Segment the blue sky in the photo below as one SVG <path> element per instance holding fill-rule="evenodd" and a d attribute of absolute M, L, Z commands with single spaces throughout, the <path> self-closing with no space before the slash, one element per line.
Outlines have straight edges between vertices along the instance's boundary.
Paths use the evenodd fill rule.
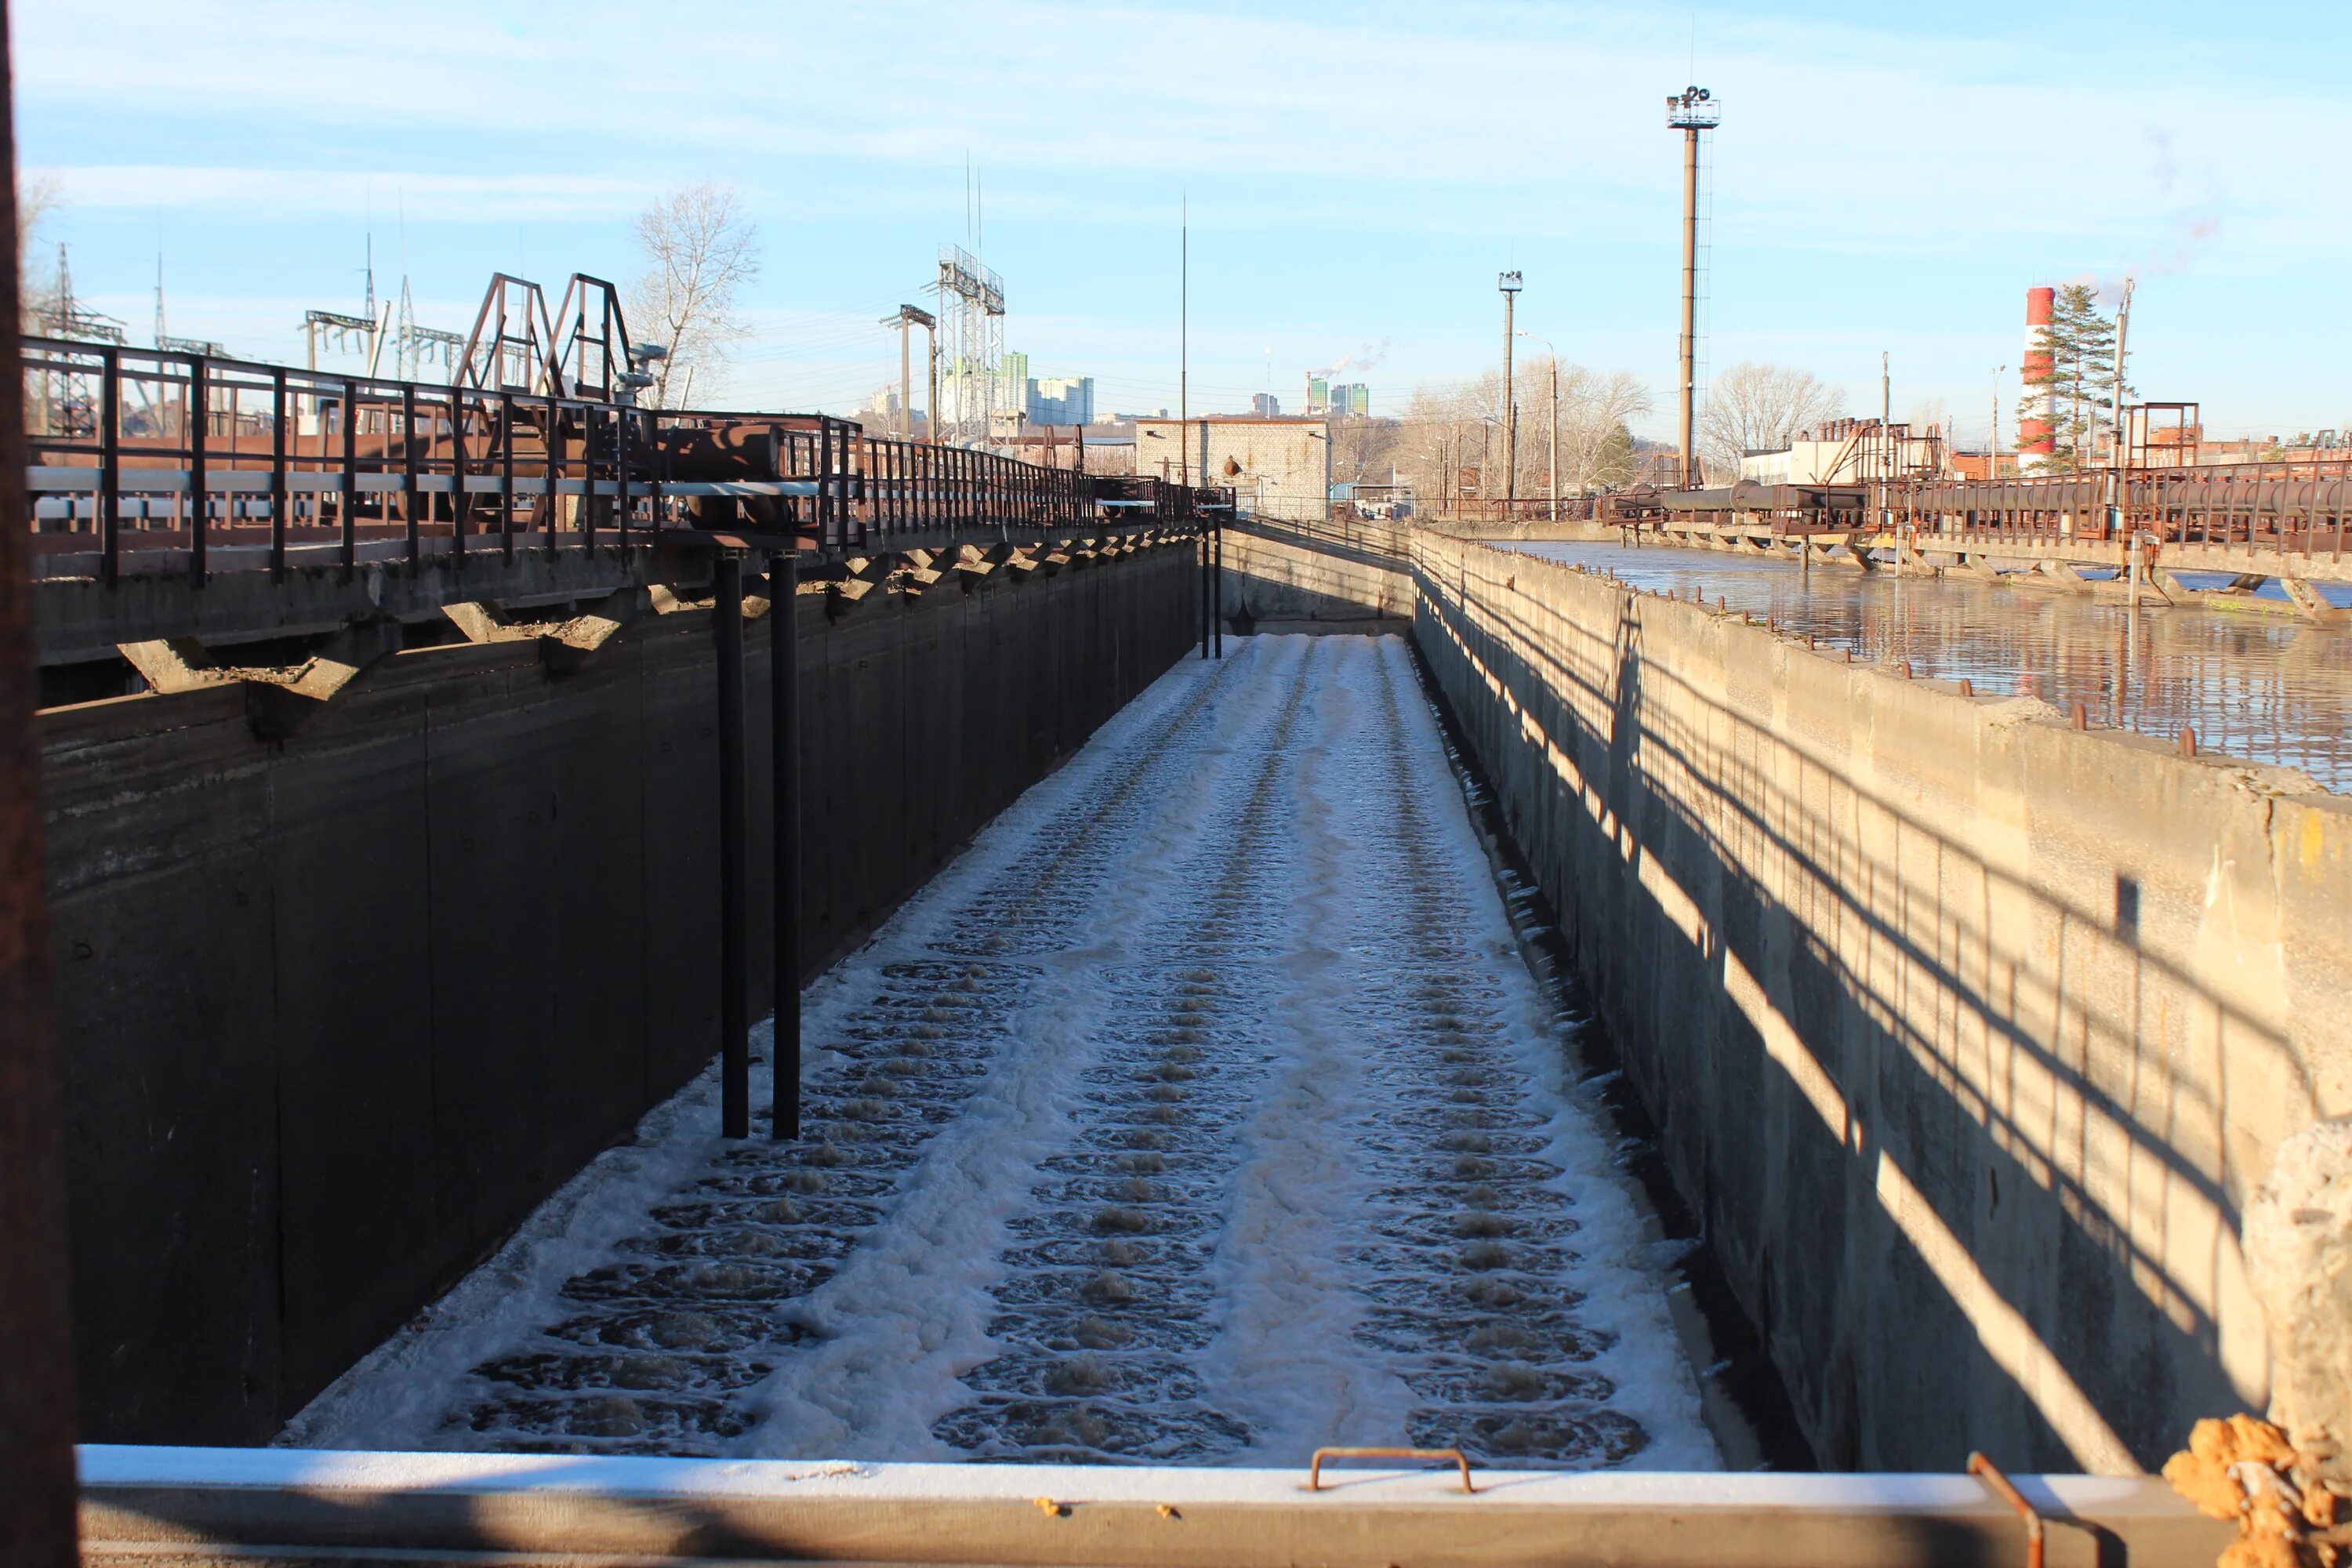
<path fill-rule="evenodd" d="M 1009 339 L 1039 374 L 1095 374 L 1099 405 L 1134 411 L 1176 403 L 1178 203 L 1191 204 L 1192 407 L 1235 408 L 1265 385 L 1293 400 L 1304 372 L 1351 355 L 1379 412 L 1399 410 L 1413 387 L 1473 376 L 1500 356 L 1496 270 L 1522 269 L 1521 322 L 1588 365 L 1634 371 L 1657 390 L 1662 433 L 1675 344 L 1679 142 L 1663 125 L 1664 96 L 1696 79 L 1725 105 L 1714 147 L 1709 363 L 1762 358 L 1809 368 L 1875 411 L 1880 351 L 1892 353 L 1897 416 L 1939 407 L 1980 439 L 1997 364 L 2015 367 L 2028 285 L 2136 273 L 2135 378 L 2145 395 L 2200 399 L 2210 430 L 2248 434 L 2352 424 L 2351 329 L 2339 282 L 2352 232 L 2342 173 L 2352 6 L 1987 4 L 1891 18 L 1884 5 L 1758 6 L 1079 5 L 501 4 L 16 0 L 19 157 L 65 191 L 47 237 L 70 243 L 78 291 L 145 337 L 161 247 L 173 330 L 259 357 L 294 357 L 304 307 L 356 308 L 369 230 L 382 288 L 408 271 L 425 322 L 463 331 L 490 272 L 632 274 L 631 214 L 667 184 L 708 178 L 740 186 L 766 244 L 748 343 L 725 390 L 740 405 L 848 407 L 896 375 L 896 339 L 876 319 L 921 294 L 940 242 L 966 240 L 965 158 L 981 173 L 986 259 L 1007 279 Z"/>

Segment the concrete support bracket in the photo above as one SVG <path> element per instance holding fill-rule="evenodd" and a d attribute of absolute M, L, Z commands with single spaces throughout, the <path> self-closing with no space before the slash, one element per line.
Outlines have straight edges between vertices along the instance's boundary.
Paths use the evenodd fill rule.
<path fill-rule="evenodd" d="M 180 637 L 120 645 L 120 651 L 158 695 L 172 695 L 212 686 L 237 685 L 245 695 L 249 723 L 257 738 L 269 741 L 286 740 L 373 664 L 402 647 L 401 625 L 387 617 L 351 623 L 298 666 L 218 666 L 198 638 Z"/>

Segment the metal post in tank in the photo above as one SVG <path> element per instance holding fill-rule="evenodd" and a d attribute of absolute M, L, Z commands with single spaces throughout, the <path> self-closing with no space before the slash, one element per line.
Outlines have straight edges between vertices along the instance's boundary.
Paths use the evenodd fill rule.
<path fill-rule="evenodd" d="M 777 552 L 771 559 L 772 632 L 771 692 L 773 895 L 773 950 L 772 1139 L 784 1141 L 799 1139 L 802 1038 L 799 966 L 802 894 L 801 816 L 797 700 L 798 670 L 795 549 Z"/>
<path fill-rule="evenodd" d="M 1222 613 L 1222 524 L 1213 529 L 1213 564 L 1211 576 L 1213 612 L 1212 620 L 1215 658 L 1222 659 L 1223 619 Z"/>
<path fill-rule="evenodd" d="M 714 559 L 712 611 L 717 669 L 720 957 L 719 969 L 722 1067 L 722 1136 L 737 1139 L 749 1136 L 746 826 L 745 741 L 741 559 L 735 552 L 723 552 Z"/>

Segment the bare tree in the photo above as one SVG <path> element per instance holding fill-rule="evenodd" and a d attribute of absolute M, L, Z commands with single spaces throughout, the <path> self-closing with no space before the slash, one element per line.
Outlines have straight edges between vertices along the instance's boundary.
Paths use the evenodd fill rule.
<path fill-rule="evenodd" d="M 1798 434 L 1838 415 L 1843 406 L 1843 394 L 1806 372 L 1768 363 L 1742 362 L 1713 378 L 1696 437 L 1701 456 L 1710 468 L 1736 476 L 1742 453 L 1785 449 Z"/>
<path fill-rule="evenodd" d="M 1639 378 L 1628 372 L 1600 372 L 1565 362 L 1559 366 L 1559 475 L 1562 495 L 1580 495 L 1631 482 L 1633 475 L 1629 422 L 1652 411 L 1651 393 Z M 1541 393 L 1545 404 L 1549 398 L 1549 368 L 1545 366 Z M 1527 406 L 1549 419 L 1549 408 L 1531 400 Z M 1540 440 L 1536 444 L 1538 459 L 1549 463 Z M 1529 447 L 1523 421 L 1522 453 Z M 1521 494 L 1528 494 L 1528 476 L 1522 476 Z"/>
<path fill-rule="evenodd" d="M 732 345 L 749 334 L 736 306 L 740 289 L 758 276 L 761 253 L 757 229 L 732 188 L 706 182 L 678 187 L 664 195 L 637 216 L 635 232 L 648 266 L 629 292 L 633 333 L 642 341 L 665 344 L 668 355 L 655 364 L 652 400 L 657 406 L 671 406 L 674 384 L 682 400 L 699 369 L 708 390 L 712 374 L 723 365 Z"/>
<path fill-rule="evenodd" d="M 16 212 L 20 313 L 29 331 L 54 313 L 54 285 L 37 280 L 31 252 L 43 223 L 62 205 L 62 194 L 57 180 L 48 176 L 19 176 Z"/>

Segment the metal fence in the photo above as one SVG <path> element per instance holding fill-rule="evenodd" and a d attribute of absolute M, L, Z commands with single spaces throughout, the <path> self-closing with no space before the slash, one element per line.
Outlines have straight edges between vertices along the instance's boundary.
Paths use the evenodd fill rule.
<path fill-rule="evenodd" d="M 857 423 L 827 416 L 678 411 L 521 390 L 397 381 L 152 349 L 29 338 L 24 344 L 30 524 L 36 552 L 96 552 L 100 577 L 115 580 L 130 550 L 178 549 L 195 580 L 227 563 L 285 574 L 291 554 L 355 566 L 363 546 L 392 540 L 394 558 L 645 542 L 669 529 L 798 534 L 826 552 L 856 552 L 953 531 L 991 531 L 1008 540 L 1078 528 L 1104 515 L 1141 510 L 1158 523 L 1195 527 L 1232 501 L 1228 492 L 1091 477 L 987 452 L 867 436 Z"/>

